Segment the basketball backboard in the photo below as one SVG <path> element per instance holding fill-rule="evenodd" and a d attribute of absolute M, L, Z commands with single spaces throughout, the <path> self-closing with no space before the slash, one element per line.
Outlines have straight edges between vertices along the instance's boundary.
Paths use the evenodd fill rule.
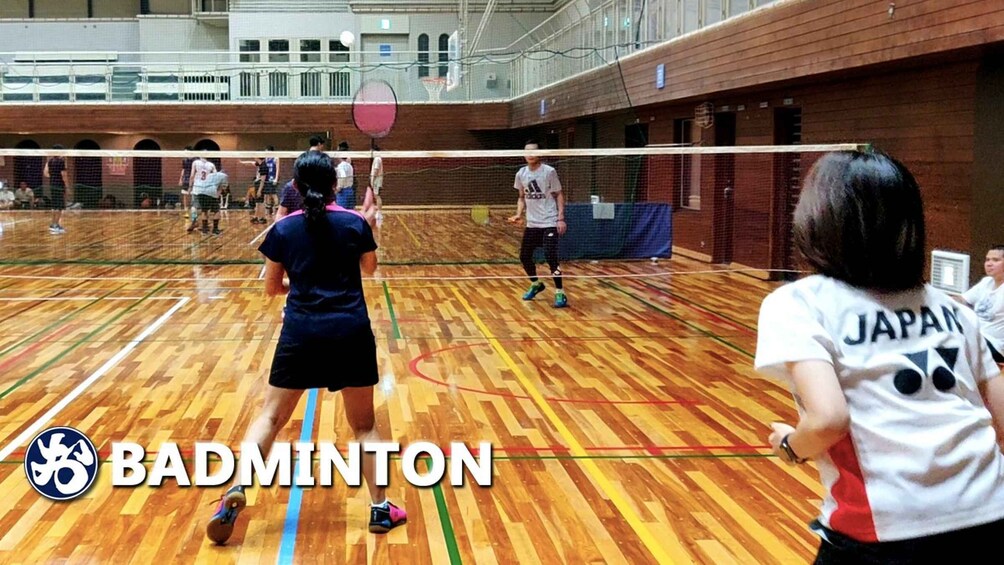
<path fill-rule="evenodd" d="M 462 81 L 462 66 L 461 62 L 462 56 L 462 46 L 459 37 L 459 32 L 455 31 L 449 36 L 448 47 L 448 66 L 446 88 L 447 91 L 451 91 L 461 85 Z"/>

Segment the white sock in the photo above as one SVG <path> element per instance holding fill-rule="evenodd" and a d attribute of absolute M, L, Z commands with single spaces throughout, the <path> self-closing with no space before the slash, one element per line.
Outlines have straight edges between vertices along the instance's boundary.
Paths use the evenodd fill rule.
<path fill-rule="evenodd" d="M 388 508 L 388 500 L 386 499 L 381 503 L 371 503 L 371 507 L 377 508 L 381 508 L 385 509 Z"/>

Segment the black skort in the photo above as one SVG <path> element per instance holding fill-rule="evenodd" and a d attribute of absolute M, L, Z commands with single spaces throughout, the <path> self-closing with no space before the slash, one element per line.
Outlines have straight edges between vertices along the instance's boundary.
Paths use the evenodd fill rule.
<path fill-rule="evenodd" d="M 281 336 L 274 355 L 268 384 L 278 388 L 303 390 L 319 388 L 326 388 L 330 391 L 337 391 L 344 388 L 373 386 L 379 382 L 375 337 L 369 327 L 344 337 L 299 339 L 292 336 Z"/>

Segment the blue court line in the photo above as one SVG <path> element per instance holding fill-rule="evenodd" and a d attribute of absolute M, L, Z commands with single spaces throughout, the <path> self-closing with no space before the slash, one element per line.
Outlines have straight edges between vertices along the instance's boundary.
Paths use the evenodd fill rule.
<path fill-rule="evenodd" d="M 292 564 L 294 555 L 295 544 L 301 506 L 303 489 L 296 485 L 295 479 L 299 474 L 300 465 L 304 462 L 298 458 L 295 468 L 289 498 L 277 562 L 281 565 Z M 299 442 L 307 443 L 311 441 L 318 393 L 317 389 L 311 389 L 308 395 Z M 307 460 L 306 464 L 312 464 L 311 460 Z"/>

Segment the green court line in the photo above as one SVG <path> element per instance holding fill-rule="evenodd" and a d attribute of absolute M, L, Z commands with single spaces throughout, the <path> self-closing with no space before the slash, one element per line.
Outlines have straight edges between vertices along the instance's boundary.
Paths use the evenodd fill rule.
<path fill-rule="evenodd" d="M 13 350 L 71 319 L 75 317 L 85 310 L 125 287 L 123 284 L 122 286 L 103 295 L 58 319 L 47 326 L 28 336 L 1 351 L 0 352 L 0 358 L 6 355 Z M 50 343 L 59 343 L 58 339 Z"/>
<path fill-rule="evenodd" d="M 651 309 L 674 319 L 714 340 L 753 359 L 754 355 L 727 340 L 692 323 L 683 318 L 668 311 L 659 306 L 624 289 L 619 286 L 604 280 L 599 280 L 600 284 L 604 285 L 621 293 L 645 305 Z"/>
<path fill-rule="evenodd" d="M 460 565 L 462 562 L 454 530 L 451 521 L 447 504 L 440 484 L 436 483 L 433 487 L 433 491 L 436 502 L 437 509 L 446 542 L 451 565 Z M 431 458 L 424 458 L 427 472 L 431 470 Z"/>
<path fill-rule="evenodd" d="M 402 335 L 399 326 L 395 313 L 390 294 L 388 282 L 383 281 L 382 285 L 390 319 L 392 323 L 393 333 L 395 339 L 402 339 Z"/>
<path fill-rule="evenodd" d="M 686 298 L 671 290 L 639 279 L 639 283 L 650 288 L 655 289 L 668 295 L 679 301 L 703 310 L 750 330 L 755 332 L 758 329 L 745 323 L 700 303 Z"/>
<path fill-rule="evenodd" d="M 47 362 L 16 382 L 11 386 L 2 392 L 0 392 L 0 400 L 4 399 L 14 391 L 37 376 L 67 355 L 81 346 L 116 321 L 136 308 L 163 288 L 167 283 L 163 283 L 103 324 L 78 340 L 72 345 Z"/>
<path fill-rule="evenodd" d="M 436 484 L 433 489 L 437 507 L 437 513 L 439 517 L 450 560 L 451 565 L 458 565 L 462 564 L 458 544 L 447 504 L 440 485 Z M 395 339 L 403 339 L 393 306 L 388 284 L 385 280 L 383 284 L 384 294 L 392 326 Z M 431 469 L 431 458 L 424 458 L 427 470 Z"/>

